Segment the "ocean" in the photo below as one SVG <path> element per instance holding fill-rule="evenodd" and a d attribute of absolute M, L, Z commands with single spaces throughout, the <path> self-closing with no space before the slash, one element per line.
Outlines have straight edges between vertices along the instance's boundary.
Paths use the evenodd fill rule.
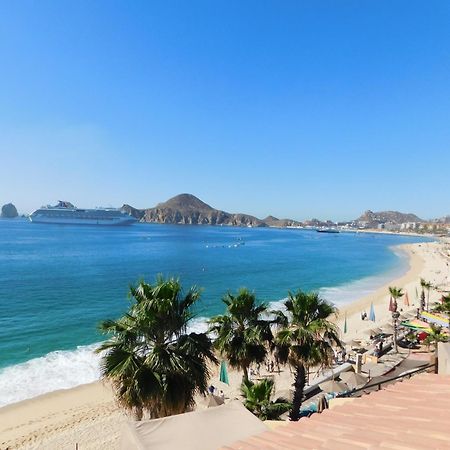
<path fill-rule="evenodd" d="M 178 276 L 185 288 L 195 285 L 203 289 L 193 328 L 204 329 L 205 318 L 223 312 L 222 296 L 229 290 L 234 291 L 240 287 L 246 287 L 254 291 L 260 300 L 276 303 L 286 297 L 289 289 L 319 290 L 323 296 L 339 306 L 369 293 L 383 283 L 405 271 L 407 266 L 405 256 L 391 247 L 399 244 L 426 241 L 418 237 L 356 233 L 324 234 L 310 230 L 138 224 L 128 227 L 65 226 L 37 224 L 19 220 L 0 220 L 0 406 L 52 391 L 94 381 L 99 378 L 99 360 L 92 350 L 104 338 L 97 330 L 97 325 L 102 319 L 119 317 L 129 305 L 128 286 L 142 280 L 152 282 L 158 274 Z"/>

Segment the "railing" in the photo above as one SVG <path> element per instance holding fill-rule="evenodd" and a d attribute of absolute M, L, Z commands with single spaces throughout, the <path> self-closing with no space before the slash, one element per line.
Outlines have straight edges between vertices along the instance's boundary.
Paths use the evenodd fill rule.
<path fill-rule="evenodd" d="M 408 377 L 409 378 L 414 375 L 421 372 L 433 367 L 434 368 L 436 364 L 432 363 L 425 366 L 420 367 L 416 369 L 409 370 L 405 373 L 397 376 L 371 384 L 368 384 L 360 388 L 345 392 L 337 394 L 336 398 L 350 397 L 356 393 L 369 389 L 369 388 L 378 387 L 378 390 L 381 390 L 381 385 L 394 381 Z"/>

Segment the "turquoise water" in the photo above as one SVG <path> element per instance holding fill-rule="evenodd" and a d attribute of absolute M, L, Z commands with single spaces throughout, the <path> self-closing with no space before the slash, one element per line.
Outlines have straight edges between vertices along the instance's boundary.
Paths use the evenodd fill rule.
<path fill-rule="evenodd" d="M 0 226 L 0 369 L 0 405 L 31 396 L 29 391 L 6 393 L 12 388 L 6 381 L 2 389 L 2 376 L 34 381 L 37 386 L 47 383 L 44 392 L 57 387 L 74 385 L 73 375 L 81 382 L 91 381 L 98 370 L 89 345 L 101 341 L 96 326 L 101 319 L 118 317 L 128 306 L 127 293 L 129 284 L 142 279 L 152 281 L 158 273 L 178 275 L 184 286 L 196 285 L 204 289 L 197 312 L 199 319 L 224 311 L 220 299 L 226 292 L 244 286 L 254 290 L 260 300 L 275 301 L 285 298 L 287 291 L 299 288 L 320 290 L 325 296 L 339 305 L 365 294 L 378 285 L 383 277 L 392 277 L 392 271 L 404 270 L 404 260 L 388 248 L 394 245 L 422 240 L 414 237 L 346 233 L 327 234 L 304 230 L 282 229 L 263 229 L 137 224 L 130 227 L 82 227 L 33 224 L 24 220 L 2 220 Z M 59 376 L 64 382 L 54 385 L 47 380 L 52 374 L 45 371 L 60 364 Z"/>

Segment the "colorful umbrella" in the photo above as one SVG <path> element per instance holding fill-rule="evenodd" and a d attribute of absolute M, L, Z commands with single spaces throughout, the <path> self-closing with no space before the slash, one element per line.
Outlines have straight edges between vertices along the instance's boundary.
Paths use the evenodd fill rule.
<path fill-rule="evenodd" d="M 421 317 L 427 321 L 429 323 L 433 323 L 440 326 L 445 327 L 449 327 L 449 319 L 440 315 L 436 314 L 429 313 L 429 312 L 424 311 L 421 313 Z"/>
<path fill-rule="evenodd" d="M 372 301 L 371 304 L 369 316 L 369 320 L 373 321 L 374 323 L 376 319 L 375 318 L 375 313 L 373 303 Z"/>
<path fill-rule="evenodd" d="M 390 312 L 394 312 L 395 311 L 395 307 L 393 301 L 392 296 L 390 297 L 389 306 L 389 310 Z"/>
<path fill-rule="evenodd" d="M 220 381 L 229 385 L 229 381 L 226 364 L 225 361 L 222 361 L 220 367 L 220 372 L 219 379 Z"/>
<path fill-rule="evenodd" d="M 405 292 L 404 299 L 404 306 L 410 307 L 408 306 L 410 306 L 409 297 L 407 292 Z"/>

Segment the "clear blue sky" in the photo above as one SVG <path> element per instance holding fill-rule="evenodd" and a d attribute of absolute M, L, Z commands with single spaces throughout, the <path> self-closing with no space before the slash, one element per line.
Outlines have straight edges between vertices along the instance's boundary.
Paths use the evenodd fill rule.
<path fill-rule="evenodd" d="M 355 218 L 365 209 L 410 211 L 426 218 L 450 214 L 450 1 L 437 1 L 349 1 L 159 1 L 0 1 L 0 203 L 13 201 L 23 213 L 63 198 L 83 207 L 129 203 L 137 207 L 149 207 L 181 192 L 192 193 L 214 206 L 228 211 L 302 219 L 313 217 L 340 219 Z"/>

